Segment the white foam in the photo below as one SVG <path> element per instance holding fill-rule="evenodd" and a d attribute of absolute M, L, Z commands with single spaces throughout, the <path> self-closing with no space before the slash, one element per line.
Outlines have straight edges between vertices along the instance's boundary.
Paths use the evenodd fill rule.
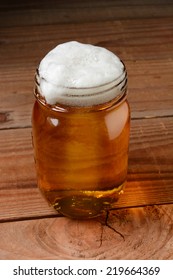
<path fill-rule="evenodd" d="M 122 75 L 124 72 L 124 65 L 116 55 L 104 48 L 72 41 L 59 45 L 48 53 L 42 60 L 38 69 L 39 73 L 38 80 L 40 93 L 45 99 L 47 103 L 51 105 L 59 103 L 70 105 L 88 106 L 103 103 L 114 98 L 120 89 L 116 88 L 116 90 L 110 89 L 112 87 L 122 80 Z M 111 83 L 112 81 L 112 86 L 106 84 Z"/>

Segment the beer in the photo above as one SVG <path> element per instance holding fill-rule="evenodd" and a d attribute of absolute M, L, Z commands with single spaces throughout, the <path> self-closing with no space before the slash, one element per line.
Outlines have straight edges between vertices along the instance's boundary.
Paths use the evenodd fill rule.
<path fill-rule="evenodd" d="M 72 218 L 87 218 L 94 217 L 109 209 L 115 207 L 120 194 L 123 190 L 126 181 L 128 162 L 128 152 L 130 121 L 129 105 L 126 99 L 127 76 L 124 64 L 122 72 L 117 78 L 110 82 L 102 84 L 98 86 L 72 88 L 74 87 L 63 87 L 63 93 L 59 97 L 58 102 L 47 102 L 46 96 L 42 94 L 40 75 L 39 68 L 36 75 L 36 84 L 35 93 L 36 99 L 33 110 L 32 122 L 33 126 L 33 138 L 34 154 L 39 188 L 50 205 L 54 207 L 59 213 Z"/>

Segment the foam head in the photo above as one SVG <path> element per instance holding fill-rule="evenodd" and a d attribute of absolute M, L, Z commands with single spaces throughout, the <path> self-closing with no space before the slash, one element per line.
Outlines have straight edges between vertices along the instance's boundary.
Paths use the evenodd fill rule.
<path fill-rule="evenodd" d="M 124 65 L 116 55 L 104 48 L 72 41 L 57 46 L 44 57 L 40 63 L 38 70 L 39 75 L 36 77 L 39 85 L 39 92 L 45 99 L 48 104 L 53 105 L 57 103 L 75 106 L 90 106 L 104 103 L 114 98 L 120 89 L 114 87 L 118 82 L 122 80 L 122 76 L 124 72 Z"/>

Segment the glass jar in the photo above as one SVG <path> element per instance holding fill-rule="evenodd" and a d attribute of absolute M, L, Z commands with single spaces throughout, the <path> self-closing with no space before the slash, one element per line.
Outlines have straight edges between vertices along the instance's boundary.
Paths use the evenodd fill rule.
<path fill-rule="evenodd" d="M 47 104 L 40 93 L 39 80 L 39 72 L 36 73 L 35 101 L 32 118 L 34 154 L 39 188 L 48 202 L 60 213 L 71 218 L 88 218 L 97 216 L 106 211 L 115 207 L 120 194 L 123 190 L 126 181 L 128 164 L 128 155 L 130 120 L 130 109 L 126 98 L 127 88 L 127 75 L 125 66 L 122 75 L 112 82 L 108 84 L 92 88 L 84 88 L 82 96 L 83 100 L 90 95 L 90 98 L 85 100 L 92 100 L 92 105 L 86 102 L 86 106 L 80 106 L 75 100 L 78 94 L 72 94 L 80 89 L 66 88 L 67 96 L 71 101 L 71 106 L 61 103 L 54 105 Z M 99 99 L 103 101 L 98 105 L 98 95 L 106 97 Z"/>

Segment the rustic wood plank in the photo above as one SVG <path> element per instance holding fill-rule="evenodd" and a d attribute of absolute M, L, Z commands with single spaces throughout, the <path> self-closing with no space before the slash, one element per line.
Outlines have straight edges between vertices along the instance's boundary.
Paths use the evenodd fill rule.
<path fill-rule="evenodd" d="M 1 27 L 0 30 L 1 34 L 0 45 L 2 63 L 4 63 L 4 67 L 8 67 L 13 65 L 18 66 L 22 63 L 24 67 L 39 63 L 40 59 L 51 49 L 61 42 L 72 40 L 78 40 L 82 42 L 89 43 L 106 47 L 115 52 L 124 60 L 131 60 L 166 59 L 171 60 L 173 52 L 172 48 L 173 38 L 173 18 L 167 18 L 155 19 L 116 20 L 101 22 L 92 22 L 76 24 L 61 24 L 53 25 L 25 26 Z"/>
<path fill-rule="evenodd" d="M 41 3 L 38 1 L 23 1 L 19 3 L 15 1 L 1 1 L 0 10 L 0 25 L 4 26 L 27 25 L 53 24 L 60 23 L 74 23 L 104 21 L 118 19 L 151 18 L 173 17 L 173 5 L 170 0 L 162 1 L 155 0 L 151 1 L 147 0 L 143 1 L 142 0 L 138 1 L 115 1 L 111 0 L 107 1 L 95 1 L 90 0 L 80 1 L 48 1 L 41 1 Z"/>
<path fill-rule="evenodd" d="M 4 0 L 1 0 L 0 6 L 2 10 L 6 11 L 7 10 L 25 10 L 34 8 L 37 9 L 47 9 L 55 7 L 72 8 L 81 8 L 90 7 L 88 8 L 97 7 L 95 8 L 101 7 L 105 8 L 106 7 L 118 6 L 127 7 L 127 5 L 131 6 L 132 7 L 137 6 L 141 6 L 141 8 L 146 7 L 150 8 L 150 6 L 154 5 L 158 6 L 159 5 L 163 6 L 166 4 L 172 4 L 172 0 L 131 0 L 129 3 L 129 0 L 106 0 L 108 1 L 102 0 L 85 0 L 81 2 L 80 0 L 73 0 L 62 2 L 64 1 L 56 0 L 50 0 L 48 3 L 46 0 L 42 0 L 41 2 L 42 4 L 40 8 L 40 1 L 36 1 L 32 0 L 29 2 L 26 0 L 21 1 L 23 2 L 16 0 L 8 0 L 8 2 Z"/>
<path fill-rule="evenodd" d="M 92 220 L 85 221 L 73 220 L 66 218 L 48 218 L 25 221 L 4 223 L 0 223 L 0 259 L 76 259 L 117 259 L 121 260 L 125 259 L 145 259 L 150 260 L 169 259 L 173 259 L 173 218 L 173 205 L 151 206 L 140 208 L 125 209 L 113 211 L 106 217 L 102 217 Z"/>
<path fill-rule="evenodd" d="M 173 203 L 173 117 L 168 118 L 157 118 L 151 119 L 133 120 L 131 124 L 131 132 L 129 158 L 129 167 L 128 182 L 124 192 L 117 204 L 117 208 L 168 203 Z M 13 129 L 0 131 L 0 170 L 1 174 L 0 179 L 0 221 L 49 215 L 55 215 L 54 210 L 50 208 L 37 189 L 31 140 L 31 128 L 26 129 Z"/>

